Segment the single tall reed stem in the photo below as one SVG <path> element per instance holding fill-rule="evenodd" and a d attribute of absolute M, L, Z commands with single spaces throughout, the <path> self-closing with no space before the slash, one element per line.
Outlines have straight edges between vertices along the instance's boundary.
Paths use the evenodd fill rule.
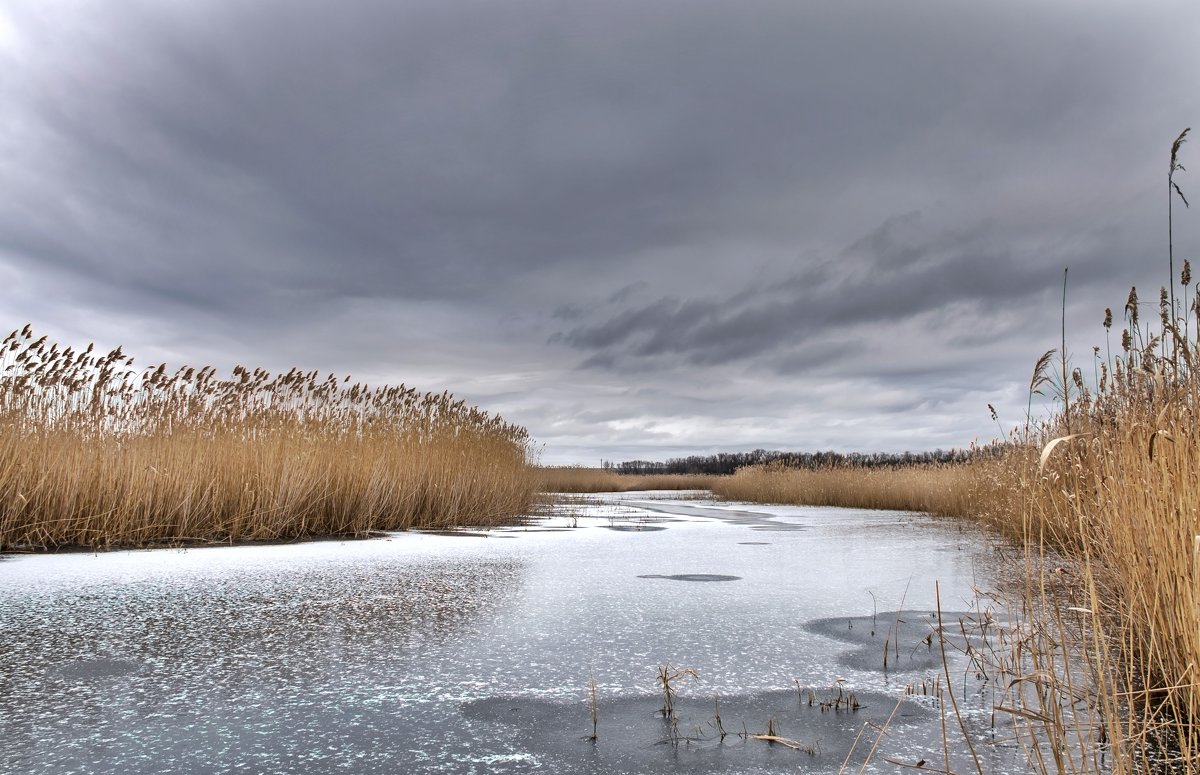
<path fill-rule="evenodd" d="M 1062 297 L 1061 340 L 1060 354 L 1062 369 L 1062 395 L 1064 406 L 1063 416 L 1065 421 L 1067 435 L 1071 433 L 1070 424 L 1071 420 L 1070 403 L 1070 382 L 1068 370 L 1068 362 L 1065 331 L 1067 283 L 1068 268 L 1064 268 L 1063 290 Z"/>

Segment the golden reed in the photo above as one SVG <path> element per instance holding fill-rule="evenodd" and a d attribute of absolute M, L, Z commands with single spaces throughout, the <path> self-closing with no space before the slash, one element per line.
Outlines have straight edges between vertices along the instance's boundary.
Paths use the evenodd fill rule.
<path fill-rule="evenodd" d="M 120 348 L 101 355 L 90 345 L 80 352 L 36 337 L 28 326 L 5 337 L 0 355 L 0 550 L 24 550 L 74 546 L 101 547 L 168 543 L 290 539 L 330 535 L 363 535 L 376 531 L 504 523 L 528 513 L 535 495 L 527 431 L 445 394 L 421 393 L 404 386 L 371 387 L 296 369 L 280 375 L 238 367 L 225 379 L 211 367 L 186 367 L 169 374 L 164 366 L 139 369 Z"/>
<path fill-rule="evenodd" d="M 657 474 L 637 475 L 619 474 L 612 470 L 577 466 L 543 467 L 536 469 L 539 490 L 546 493 L 579 493 L 624 492 L 640 490 L 710 490 L 716 481 L 722 477 L 696 474 Z"/>

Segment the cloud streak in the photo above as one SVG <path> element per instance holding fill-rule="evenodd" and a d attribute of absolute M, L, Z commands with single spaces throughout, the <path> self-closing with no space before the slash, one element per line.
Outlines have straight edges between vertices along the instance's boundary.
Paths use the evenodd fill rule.
<path fill-rule="evenodd" d="M 851 354 L 855 348 L 844 344 L 847 332 L 865 338 L 903 322 L 925 321 L 931 329 L 953 321 L 965 330 L 985 331 L 998 311 L 1044 304 L 1058 272 L 1036 256 L 1015 254 L 1010 239 L 986 222 L 967 230 L 930 227 L 916 211 L 893 216 L 840 252 L 835 259 L 769 284 L 738 289 L 727 296 L 683 299 L 667 296 L 636 306 L 609 303 L 600 319 L 580 324 L 554 337 L 581 351 L 591 353 L 584 367 L 607 367 L 620 361 L 676 356 L 698 366 L 759 359 L 806 343 L 841 339 L 844 343 L 809 351 L 814 368 Z M 1085 256 L 1058 255 L 1066 264 Z M 941 337 L 929 330 L 930 341 Z M 1082 288 L 1096 282 L 1085 278 Z"/>

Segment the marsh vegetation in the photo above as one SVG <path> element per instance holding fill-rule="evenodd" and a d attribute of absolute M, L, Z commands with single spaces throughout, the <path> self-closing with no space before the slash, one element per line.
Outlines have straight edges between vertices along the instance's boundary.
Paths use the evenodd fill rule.
<path fill-rule="evenodd" d="M 52 343 L 26 327 L 5 337 L 0 355 L 0 550 L 291 539 L 327 535 L 360 536 L 376 531 L 506 522 L 528 513 L 534 497 L 526 430 L 443 393 L 422 393 L 403 385 L 375 387 L 294 369 L 282 375 L 238 366 L 225 378 L 210 367 L 168 370 L 162 365 L 140 368 L 119 348 L 105 354 Z"/>
<path fill-rule="evenodd" d="M 545 493 L 579 493 L 624 492 L 647 490 L 711 490 L 720 477 L 700 474 L 622 474 L 612 469 L 575 466 L 541 467 L 536 472 L 538 490 Z"/>

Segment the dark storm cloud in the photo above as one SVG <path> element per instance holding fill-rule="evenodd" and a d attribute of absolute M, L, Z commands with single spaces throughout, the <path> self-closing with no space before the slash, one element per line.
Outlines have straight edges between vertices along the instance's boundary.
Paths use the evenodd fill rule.
<path fill-rule="evenodd" d="M 43 29 L 53 71 L 34 69 L 28 106 L 52 134 L 48 148 L 97 222 L 87 225 L 44 198 L 65 228 L 47 245 L 46 223 L 5 223 L 14 248 L 98 277 L 129 272 L 146 278 L 130 295 L 150 294 L 181 283 L 219 306 L 232 284 L 261 292 L 271 276 L 325 294 L 472 297 L 497 281 L 558 262 L 605 261 L 627 270 L 630 257 L 655 246 L 690 244 L 730 229 L 748 229 L 761 200 L 791 188 L 886 166 L 895 146 L 914 141 L 931 121 L 997 87 L 992 67 L 1017 14 L 952 14 L 932 5 L 893 18 L 891 34 L 882 37 L 830 7 L 764 3 L 751 14 L 703 4 L 682 15 L 664 6 L 612 3 L 556 7 L 527 3 L 408 4 L 366 3 L 345 14 L 322 4 L 268 3 L 183 6 L 129 2 L 94 31 L 81 22 L 57 51 Z M 1072 52 L 1054 53 L 1059 79 L 1010 97 L 1005 114 L 1019 113 L 1005 140 L 1018 142 L 1095 93 L 1060 88 L 1077 68 L 1095 63 Z M 189 260 L 154 263 L 148 258 L 174 240 L 195 245 Z M 1027 36 L 1030 61 L 1005 61 L 1032 78 L 1050 52 Z M 131 247 L 115 231 L 132 220 L 149 236 Z M 997 132 L 991 112 L 977 118 L 980 132 Z M 919 45 L 933 27 L 941 33 L 937 47 Z"/>
<path fill-rule="evenodd" d="M 812 271 L 791 275 L 769 286 L 738 290 L 729 296 L 682 300 L 666 297 L 638 306 L 607 310 L 608 318 L 575 327 L 561 335 L 561 340 L 582 351 L 603 351 L 610 360 L 590 360 L 588 366 L 608 365 L 620 354 L 633 357 L 681 355 L 694 364 L 713 364 L 759 356 L 804 341 L 819 341 L 855 326 L 862 337 L 876 331 L 886 338 L 887 326 L 917 317 L 939 317 L 953 308 L 969 307 L 968 325 L 984 325 L 992 311 L 1043 301 L 1062 271 L 1059 267 L 1090 256 L 1058 254 L 1049 262 L 1044 255 L 1015 255 L 1009 238 L 987 222 L 971 230 L 932 231 L 923 224 L 920 212 L 895 215 L 840 253 L 833 261 Z M 809 365 L 825 364 L 847 353 L 844 348 L 826 347 Z M 1077 289 L 1099 282 L 1097 273 L 1083 277 Z"/>
<path fill-rule="evenodd" d="M 11 0 L 0 9 L 0 280 L 0 303 L 44 326 L 107 334 L 169 354 L 299 360 L 392 378 L 401 367 L 455 382 L 565 449 L 644 443 L 664 448 L 785 442 L 823 417 L 846 425 L 861 409 L 890 444 L 907 437 L 901 412 L 950 384 L 969 401 L 955 374 L 997 391 L 1026 367 L 1027 350 L 1055 318 L 1061 268 L 1071 265 L 1070 326 L 1082 326 L 1134 284 L 1157 288 L 1165 146 L 1200 110 L 1193 83 L 1200 15 L 1193 4 L 882 2 L 495 2 L 208 2 Z M 943 444 L 969 422 L 939 406 L 920 443 Z M 678 418 L 679 382 L 705 385 L 707 414 Z M 796 414 L 792 383 L 808 375 L 825 381 L 804 383 L 814 415 Z M 840 403 L 866 380 L 880 397 L 878 405 Z M 1196 241 L 1180 221 L 1178 255 L 1195 255 Z M 570 421 L 591 404 L 600 412 L 588 423 Z M 633 376 L 644 392 L 624 393 Z"/>

